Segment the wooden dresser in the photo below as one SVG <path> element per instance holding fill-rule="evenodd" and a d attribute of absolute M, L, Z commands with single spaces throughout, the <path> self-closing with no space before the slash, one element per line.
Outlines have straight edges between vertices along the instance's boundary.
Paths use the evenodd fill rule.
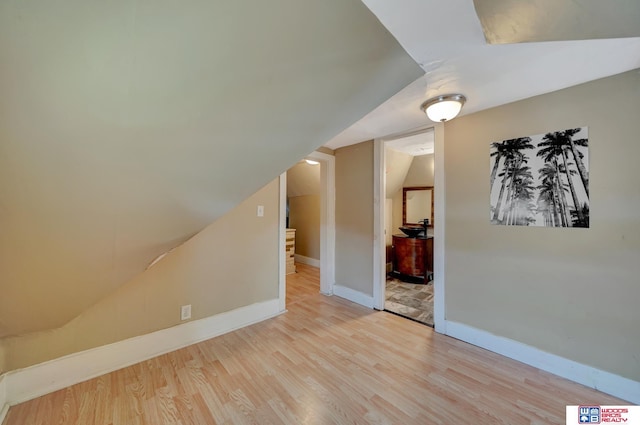
<path fill-rule="evenodd" d="M 394 260 L 393 264 L 394 272 L 400 279 L 417 283 L 427 283 L 429 275 L 433 273 L 433 237 L 420 237 L 412 238 L 405 235 L 393 235 L 393 250 Z"/>
<path fill-rule="evenodd" d="M 286 229 L 286 233 L 285 248 L 286 252 L 285 256 L 286 260 L 286 274 L 296 273 L 295 258 L 294 259 L 295 252 L 295 237 L 296 229 Z"/>

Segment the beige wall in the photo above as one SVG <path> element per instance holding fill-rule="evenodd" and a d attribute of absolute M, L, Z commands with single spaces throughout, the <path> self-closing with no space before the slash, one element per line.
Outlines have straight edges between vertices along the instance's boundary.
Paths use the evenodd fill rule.
<path fill-rule="evenodd" d="M 421 186 L 433 186 L 434 178 L 434 155 L 432 154 L 415 156 L 408 171 L 402 187 Z"/>
<path fill-rule="evenodd" d="M 296 229 L 295 253 L 310 258 L 320 260 L 320 195 L 307 195 L 289 198 L 289 227 Z"/>
<path fill-rule="evenodd" d="M 336 284 L 350 288 L 368 295 L 372 296 L 373 264 L 372 254 L 373 246 L 373 141 L 369 141 L 335 150 L 336 165 Z"/>
<path fill-rule="evenodd" d="M 640 198 L 637 162 L 640 157 L 640 119 L 640 74 L 637 70 L 455 119 L 445 125 L 446 233 L 446 319 L 462 323 L 640 382 L 640 283 Z M 507 227 L 489 225 L 489 143 L 505 139 L 536 134 L 588 125 L 590 150 L 591 229 Z"/>
<path fill-rule="evenodd" d="M 389 229 L 385 228 L 386 238 L 386 245 L 392 245 L 392 235 L 401 232 L 397 229 L 402 225 L 402 187 L 413 162 L 414 156 L 385 147 L 385 190 L 386 198 L 391 200 L 391 207 L 386 207 L 385 211 L 391 210 L 391 225 Z"/>
<path fill-rule="evenodd" d="M 278 298 L 278 237 L 279 185 L 276 179 L 244 201 L 229 213 L 220 218 L 184 244 L 175 249 L 152 267 L 138 276 L 61 328 L 5 339 L 8 370 L 24 367 L 75 352 L 174 326 L 180 323 L 180 305 L 191 304 L 193 319 L 199 319 L 258 302 Z M 265 205 L 264 217 L 256 217 L 256 205 Z"/>
<path fill-rule="evenodd" d="M 306 195 L 319 194 L 321 186 L 321 165 L 312 165 L 308 164 L 303 160 L 287 170 L 287 198 Z"/>
<path fill-rule="evenodd" d="M 414 158 L 412 155 L 385 147 L 385 194 L 386 198 L 393 198 L 397 191 L 402 189 L 405 180 Z"/>
<path fill-rule="evenodd" d="M 136 0 L 93 2 L 89 8 L 77 0 L 35 0 L 27 2 L 1 1 L 0 11 L 0 94 L 0 192 L 2 199 L 0 250 L 0 338 L 58 328 L 101 301 L 142 272 L 151 259 L 181 243 L 227 213 L 272 179 L 425 73 L 361 0 L 285 0 L 238 2 L 221 2 L 189 0 L 143 3 Z"/>
<path fill-rule="evenodd" d="M 5 358 L 5 354 L 4 341 L 0 339 L 0 374 L 7 370 Z"/>
<path fill-rule="evenodd" d="M 324 146 L 322 146 L 318 148 L 317 147 L 316 151 L 330 155 L 334 155 L 335 153 L 336 152 L 332 149 Z"/>
<path fill-rule="evenodd" d="M 321 165 L 311 165 L 302 160 L 287 171 L 287 196 L 289 204 L 289 228 L 296 228 L 296 254 L 319 260 L 320 256 L 320 215 Z"/>
<path fill-rule="evenodd" d="M 398 229 L 403 225 L 402 220 L 402 199 L 403 193 L 402 189 L 397 191 L 392 199 L 392 234 L 401 234 L 403 233 Z"/>
<path fill-rule="evenodd" d="M 392 235 L 398 230 L 393 228 L 393 200 L 386 197 L 385 201 L 384 210 L 385 243 L 388 247 L 392 245 Z"/>

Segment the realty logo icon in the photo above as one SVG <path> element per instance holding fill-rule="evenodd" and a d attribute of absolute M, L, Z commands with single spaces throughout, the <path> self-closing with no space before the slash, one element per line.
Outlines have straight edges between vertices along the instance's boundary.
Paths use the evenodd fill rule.
<path fill-rule="evenodd" d="M 579 409 L 578 424 L 601 424 L 601 410 L 600 406 L 579 406 L 578 409 Z"/>

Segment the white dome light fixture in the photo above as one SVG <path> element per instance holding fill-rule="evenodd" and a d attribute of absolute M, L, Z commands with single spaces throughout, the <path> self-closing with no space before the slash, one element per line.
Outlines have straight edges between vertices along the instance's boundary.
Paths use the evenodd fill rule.
<path fill-rule="evenodd" d="M 319 161 L 312 160 L 308 159 L 305 159 L 305 162 L 310 165 L 316 165 L 320 164 Z"/>
<path fill-rule="evenodd" d="M 421 106 L 421 110 L 423 110 L 431 121 L 438 122 L 444 122 L 452 119 L 457 116 L 466 100 L 465 96 L 458 94 L 449 94 L 447 95 L 443 95 L 432 98 L 424 102 Z"/>

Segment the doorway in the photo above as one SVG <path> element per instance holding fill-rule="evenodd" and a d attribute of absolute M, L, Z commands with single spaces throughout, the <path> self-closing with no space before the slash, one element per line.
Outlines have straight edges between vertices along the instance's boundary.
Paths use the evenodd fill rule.
<path fill-rule="evenodd" d="M 439 205 L 439 181 L 443 191 L 442 174 L 437 165 L 443 159 L 436 153 L 443 134 L 442 125 L 429 128 L 422 128 L 411 132 L 374 140 L 374 189 L 377 196 L 374 217 L 375 234 L 374 255 L 374 302 L 377 309 L 390 311 L 416 321 L 438 328 L 438 323 L 444 323 L 443 316 L 444 293 L 438 294 L 444 278 L 441 261 L 442 250 L 438 243 L 443 234 L 444 220 L 438 221 L 443 205 Z M 414 212 L 407 212 L 407 196 L 428 207 L 418 213 L 418 220 Z M 417 235 L 415 229 L 422 224 L 412 222 L 429 219 L 428 227 L 420 229 Z M 411 236 L 405 234 L 399 229 L 406 225 Z"/>
<path fill-rule="evenodd" d="M 320 292 L 329 295 L 333 295 L 333 287 L 335 280 L 335 156 L 316 151 L 307 156 L 306 160 L 315 161 L 320 170 L 319 178 L 319 259 L 315 258 L 317 253 L 306 255 L 298 254 L 298 260 L 305 261 L 305 266 L 320 267 Z M 290 206 L 287 202 L 287 172 L 280 175 L 280 236 L 279 241 L 280 263 L 280 289 L 279 293 L 280 305 L 282 311 L 286 310 L 286 287 L 287 265 L 286 257 L 287 245 L 287 224 L 288 210 Z"/>

